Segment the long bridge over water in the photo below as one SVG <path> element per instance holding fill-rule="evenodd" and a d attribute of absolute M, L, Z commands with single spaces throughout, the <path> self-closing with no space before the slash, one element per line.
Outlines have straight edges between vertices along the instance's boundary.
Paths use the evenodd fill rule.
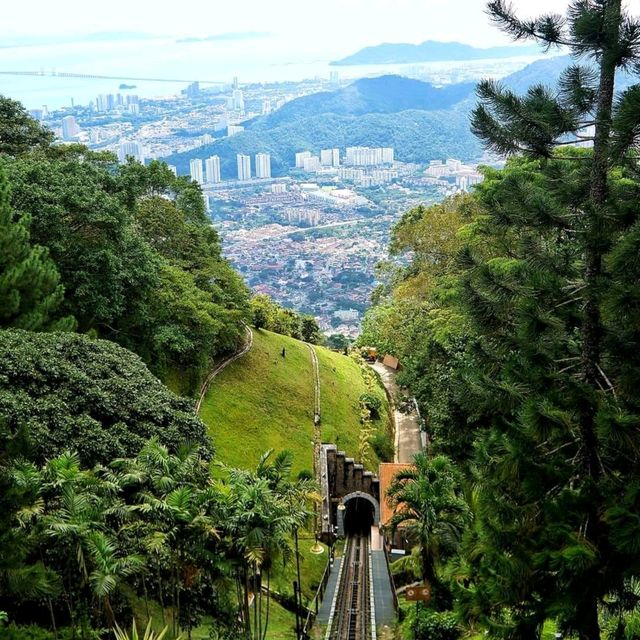
<path fill-rule="evenodd" d="M 8 70 L 0 71 L 0 75 L 24 76 L 31 77 L 52 77 L 97 80 L 115 80 L 120 81 L 174 83 L 182 83 L 189 84 L 194 83 L 214 85 L 224 85 L 230 83 L 222 81 L 176 78 L 161 78 L 139 77 L 116 76 L 84 73 L 66 72 L 53 70 L 49 71 L 41 70 L 36 71 L 24 70 Z"/>

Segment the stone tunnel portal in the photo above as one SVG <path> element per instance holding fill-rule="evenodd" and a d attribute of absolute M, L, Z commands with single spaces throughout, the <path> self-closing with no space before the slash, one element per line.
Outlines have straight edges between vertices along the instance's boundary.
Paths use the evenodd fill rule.
<path fill-rule="evenodd" d="M 374 506 L 367 500 L 361 497 L 357 497 L 348 501 L 345 506 L 344 515 L 344 528 L 346 536 L 357 535 L 367 535 L 374 523 Z"/>
<path fill-rule="evenodd" d="M 357 491 L 343 497 L 341 503 L 344 509 L 337 509 L 337 532 L 338 536 L 368 533 L 373 525 L 378 525 L 380 517 L 380 510 L 378 501 L 370 495 L 368 493 Z"/>

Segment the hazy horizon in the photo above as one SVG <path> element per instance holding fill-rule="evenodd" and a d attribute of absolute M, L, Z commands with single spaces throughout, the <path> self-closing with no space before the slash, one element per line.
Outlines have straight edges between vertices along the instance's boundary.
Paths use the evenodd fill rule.
<path fill-rule="evenodd" d="M 286 41 L 294 50 L 342 52 L 387 42 L 419 43 L 426 40 L 457 41 L 480 47 L 496 46 L 510 44 L 510 39 L 495 28 L 485 15 L 485 0 L 336 0 L 325 0 L 321 9 L 310 11 L 308 5 L 291 0 L 275 0 L 269 3 L 258 0 L 245 0 L 241 14 L 232 5 L 213 3 L 208 0 L 191 0 L 187 10 L 176 10 L 175 5 L 144 0 L 133 3 L 128 0 L 113 0 L 101 11 L 86 12 L 86 4 L 81 0 L 64 0 L 57 4 L 36 0 L 28 5 L 28 15 L 24 5 L 12 3 L 3 8 L 3 23 L 0 29 L 0 37 L 7 39 L 29 37 L 73 36 L 109 32 L 136 32 L 172 38 L 197 37 L 238 33 L 268 33 L 270 39 Z M 561 11 L 568 3 L 551 0 L 515 0 L 514 4 L 520 15 L 533 15 L 545 11 Z M 625 3 L 630 11 L 639 12 L 640 0 Z"/>

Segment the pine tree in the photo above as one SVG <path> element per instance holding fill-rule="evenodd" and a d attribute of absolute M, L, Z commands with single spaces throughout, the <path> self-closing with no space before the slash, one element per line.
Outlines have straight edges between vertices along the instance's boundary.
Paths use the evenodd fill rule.
<path fill-rule="evenodd" d="M 5 175 L 0 168 L 0 327 L 8 326 L 32 330 L 39 330 L 47 328 L 69 329 L 73 327 L 73 319 L 67 318 L 53 322 L 53 316 L 63 297 L 63 288 L 59 283 L 59 277 L 56 267 L 45 248 L 31 245 L 28 227 L 29 219 L 25 217 L 16 221 L 10 205 L 10 194 L 9 185 Z"/>
<path fill-rule="evenodd" d="M 533 39 L 546 47 L 566 46 L 577 59 L 592 59 L 594 65 L 572 65 L 562 75 L 558 89 L 535 85 L 522 97 L 489 80 L 479 86 L 480 105 L 473 112 L 472 127 L 493 151 L 525 156 L 509 163 L 504 173 L 489 172 L 477 196 L 487 215 L 475 232 L 503 250 L 489 259 L 472 246 L 460 254 L 464 269 L 464 305 L 481 338 L 483 373 L 473 381 L 479 404 L 493 417 L 491 427 L 477 444 L 478 523 L 470 543 L 473 586 L 463 597 L 469 610 L 485 620 L 497 635 L 512 638 L 537 638 L 545 618 L 556 617 L 564 628 L 587 640 L 600 638 L 599 609 L 611 593 L 623 593 L 626 579 L 637 576 L 640 529 L 636 516 L 640 499 L 638 471 L 640 402 L 632 381 L 640 376 L 638 262 L 637 157 L 635 151 L 640 129 L 640 85 L 636 85 L 615 97 L 615 73 L 640 63 L 640 24 L 623 11 L 620 0 L 574 0 L 564 16 L 548 15 L 523 22 L 503 0 L 489 3 L 490 16 L 515 39 Z M 574 148 L 577 142 L 592 142 L 590 151 Z"/>

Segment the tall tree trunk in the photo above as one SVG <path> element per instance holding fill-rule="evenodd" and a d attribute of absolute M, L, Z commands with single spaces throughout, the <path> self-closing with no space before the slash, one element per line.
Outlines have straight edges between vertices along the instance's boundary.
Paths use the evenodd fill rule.
<path fill-rule="evenodd" d="M 262 640 L 266 640 L 266 636 L 269 622 L 270 602 L 271 598 L 270 587 L 270 571 L 268 571 L 267 576 L 267 593 L 266 614 L 264 628 L 263 637 L 262 635 Z"/>
<path fill-rule="evenodd" d="M 602 259 L 603 251 L 601 232 L 605 225 L 606 205 L 608 194 L 609 149 L 616 66 L 615 51 L 605 49 L 601 60 L 598 96 L 595 118 L 595 130 L 590 181 L 590 209 L 587 213 L 585 261 L 584 279 L 586 284 L 584 317 L 582 327 L 582 352 L 583 376 L 586 382 L 596 390 L 600 388 L 601 324 L 598 295 L 598 281 L 602 273 Z M 598 444 L 595 432 L 595 406 L 591 401 L 582 412 L 581 431 L 585 462 L 590 476 L 594 478 L 600 477 L 600 463 L 598 457 Z M 621 0 L 610 0 L 605 9 L 609 17 L 607 41 L 617 43 L 620 20 Z"/>
<path fill-rule="evenodd" d="M 163 596 L 162 583 L 160 569 L 160 564 L 158 561 L 157 566 L 157 573 L 158 593 L 162 614 L 162 622 L 164 626 L 166 626 L 165 605 Z"/>
<path fill-rule="evenodd" d="M 599 302 L 599 289 L 602 270 L 603 253 L 606 249 L 601 233 L 606 227 L 606 208 L 608 196 L 608 174 L 610 163 L 610 137 L 617 57 L 616 47 L 618 42 L 621 17 L 621 0 L 610 0 L 604 4 L 605 26 L 603 38 L 605 43 L 600 62 L 598 97 L 595 116 L 595 130 L 590 181 L 589 206 L 586 229 L 584 281 L 586 285 L 584 314 L 582 326 L 582 371 L 584 379 L 596 395 L 605 381 L 601 379 L 600 369 L 602 329 Z M 580 426 L 583 455 L 583 464 L 590 483 L 587 489 L 591 494 L 588 498 L 591 506 L 585 516 L 585 537 L 599 549 L 603 548 L 603 533 L 598 511 L 597 491 L 601 473 L 598 439 L 595 426 L 597 402 L 590 397 L 582 408 Z M 597 588 L 600 573 L 597 569 L 584 577 L 587 584 L 583 600 L 579 605 L 581 625 L 579 632 L 580 640 L 600 640 Z"/>

